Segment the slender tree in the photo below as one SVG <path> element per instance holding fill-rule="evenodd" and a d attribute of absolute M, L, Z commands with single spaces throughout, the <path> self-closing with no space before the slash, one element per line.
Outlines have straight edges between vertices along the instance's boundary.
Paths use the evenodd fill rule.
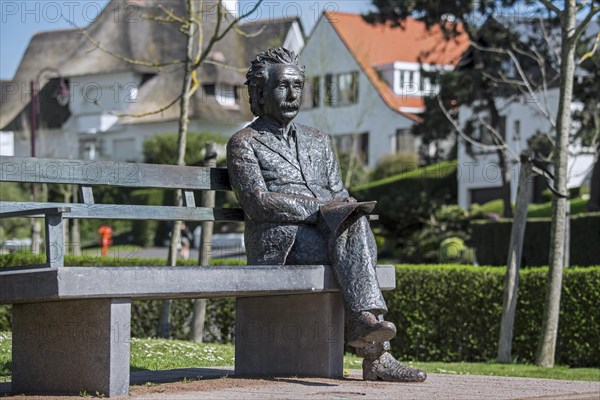
<path fill-rule="evenodd" d="M 540 109 L 550 120 L 555 129 L 553 166 L 555 179 L 554 186 L 558 195 L 553 197 L 549 273 L 541 336 L 536 359 L 538 365 L 550 367 L 554 366 L 554 361 L 562 279 L 566 241 L 568 149 L 571 119 L 571 102 L 573 98 L 573 85 L 575 66 L 575 50 L 582 34 L 594 16 L 600 12 L 600 4 L 599 0 L 527 1 L 508 0 L 504 1 L 476 1 L 438 2 L 431 0 L 404 1 L 400 0 L 374 0 L 373 3 L 379 11 L 369 14 L 366 18 L 374 22 L 383 22 L 390 21 L 394 24 L 401 25 L 403 20 L 410 16 L 415 16 L 430 26 L 438 23 L 445 30 L 450 38 L 458 34 L 461 26 L 469 36 L 472 45 L 476 46 L 481 45 L 475 40 L 477 31 L 477 17 L 486 17 L 504 9 L 526 10 L 530 16 L 546 17 L 550 21 L 557 21 L 560 25 L 560 43 L 549 43 L 549 48 L 557 45 L 561 48 L 557 58 L 559 66 L 559 101 L 555 122 L 549 113 L 545 114 L 540 101 Z M 499 51 L 510 55 L 512 61 L 519 66 L 515 53 L 517 49 L 507 49 L 487 48 L 482 50 L 494 52 Z M 523 70 L 518 70 L 519 74 L 524 80 L 517 85 L 524 85 L 528 92 L 533 91 L 527 84 Z M 577 23 L 575 16 L 579 13 L 583 18 Z M 542 75 L 546 72 L 545 68 L 541 68 Z M 544 39 L 548 39 L 548 34 L 544 34 Z"/>
<path fill-rule="evenodd" d="M 185 166 L 185 157 L 189 120 L 190 100 L 200 85 L 197 73 L 198 69 L 205 63 L 219 63 L 207 59 L 216 44 L 238 25 L 241 20 L 253 14 L 261 4 L 263 0 L 258 0 L 245 12 L 233 18 L 225 8 L 222 0 L 212 1 L 214 8 L 207 7 L 202 0 L 185 0 L 185 15 L 177 15 L 168 3 L 162 4 L 156 1 L 155 6 L 161 11 L 158 15 L 146 13 L 143 17 L 161 24 L 175 24 L 185 39 L 186 45 L 186 51 L 183 59 L 165 60 L 159 62 L 147 60 L 136 60 L 114 52 L 96 40 L 86 30 L 79 28 L 80 32 L 98 49 L 116 58 L 131 64 L 142 65 L 147 67 L 160 68 L 167 66 L 180 65 L 183 69 L 182 88 L 180 94 L 174 99 L 160 108 L 152 111 L 134 115 L 120 114 L 120 116 L 139 117 L 160 113 L 179 103 L 177 165 Z M 175 221 L 172 228 L 167 264 L 175 267 L 177 258 L 177 246 L 179 242 L 181 231 L 181 221 Z M 164 338 L 169 336 L 171 301 L 167 300 L 163 302 L 159 326 L 159 335 Z M 203 23 L 208 17 L 202 14 L 209 10 L 216 13 L 213 30 L 205 33 Z M 178 189 L 175 193 L 175 206 L 183 206 L 183 193 Z"/>

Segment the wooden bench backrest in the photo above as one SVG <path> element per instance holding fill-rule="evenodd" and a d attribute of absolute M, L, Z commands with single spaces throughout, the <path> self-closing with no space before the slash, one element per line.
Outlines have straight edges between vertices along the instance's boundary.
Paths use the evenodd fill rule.
<path fill-rule="evenodd" d="M 209 208 L 195 207 L 194 191 L 203 190 L 231 191 L 227 170 L 223 168 L 213 168 L 104 161 L 94 161 L 2 156 L 0 160 L 0 182 L 42 183 L 57 184 L 79 184 L 82 203 L 2 202 L 2 212 L 9 212 L 53 206 L 66 206 L 72 210 L 63 217 L 88 219 L 92 218 L 107 219 L 209 221 L 243 221 L 243 211 L 238 208 Z M 184 207 L 105 204 L 94 204 L 93 186 L 111 186 L 137 188 L 181 189 L 184 191 Z"/>

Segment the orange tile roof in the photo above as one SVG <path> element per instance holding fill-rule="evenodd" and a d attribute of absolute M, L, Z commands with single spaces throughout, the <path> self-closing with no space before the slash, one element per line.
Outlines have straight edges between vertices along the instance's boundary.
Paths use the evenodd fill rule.
<path fill-rule="evenodd" d="M 407 19 L 402 27 L 392 28 L 390 24 L 382 24 L 372 25 L 363 20 L 362 15 L 337 12 L 324 12 L 325 16 L 376 88 L 387 105 L 395 111 L 399 112 L 416 121 L 420 120 L 418 116 L 408 113 L 403 113 L 399 108 L 424 108 L 422 97 L 396 96 L 387 83 L 381 79 L 374 67 L 392 63 L 397 61 L 416 63 L 420 62 L 439 65 L 455 65 L 469 45 L 467 34 L 459 35 L 455 40 L 445 41 L 440 26 L 434 26 L 428 31 L 424 23 L 411 18 Z"/>
<path fill-rule="evenodd" d="M 420 109 L 423 111 L 425 107 L 423 97 L 419 96 L 410 96 L 394 95 L 393 97 L 394 103 L 396 107 L 402 110 L 403 108 Z"/>

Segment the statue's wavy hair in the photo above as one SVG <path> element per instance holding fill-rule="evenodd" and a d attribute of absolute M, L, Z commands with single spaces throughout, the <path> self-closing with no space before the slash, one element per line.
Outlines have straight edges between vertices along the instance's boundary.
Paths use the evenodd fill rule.
<path fill-rule="evenodd" d="M 268 78 L 269 70 L 271 66 L 279 64 L 295 66 L 299 68 L 304 78 L 304 66 L 299 66 L 299 58 L 296 53 L 280 46 L 279 48 L 272 48 L 264 52 L 259 53 L 253 61 L 246 75 L 246 79 L 245 83 L 248 87 L 249 95 L 249 100 L 252 113 L 256 116 L 264 115 L 263 106 L 260 102 L 261 95 L 260 91 L 265 88 Z"/>

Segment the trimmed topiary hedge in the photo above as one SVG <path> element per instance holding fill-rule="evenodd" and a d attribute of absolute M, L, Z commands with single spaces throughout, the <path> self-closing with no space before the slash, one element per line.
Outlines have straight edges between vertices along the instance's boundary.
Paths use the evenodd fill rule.
<path fill-rule="evenodd" d="M 425 257 L 412 256 L 431 249 L 422 249 L 411 241 L 411 237 L 425 226 L 425 222 L 445 204 L 456 204 L 457 188 L 457 161 L 446 161 L 393 176 L 363 185 L 349 188 L 351 195 L 360 201 L 376 200 L 377 204 L 373 213 L 379 215 L 379 220 L 375 225 L 381 227 L 381 235 L 385 237 L 387 244 L 385 249 L 379 249 L 395 257 L 394 250 L 399 249 L 405 249 L 412 255 L 402 259 L 409 262 L 418 262 Z M 439 250 L 436 243 L 435 251 Z"/>
<path fill-rule="evenodd" d="M 386 318 L 397 324 L 398 334 L 392 342 L 393 353 L 401 359 L 428 361 L 484 361 L 496 358 L 497 345 L 501 315 L 504 269 L 489 267 L 434 265 L 405 265 L 396 267 L 397 279 L 397 290 L 384 293 L 389 309 Z M 556 355 L 556 363 L 579 367 L 600 367 L 600 266 L 584 268 L 565 269 Z M 533 362 L 540 332 L 547 271 L 546 267 L 521 270 L 518 302 L 513 344 L 513 359 L 522 362 Z"/>
<path fill-rule="evenodd" d="M 231 342 L 234 336 L 235 299 L 231 298 L 208 299 L 206 314 L 206 321 L 204 338 L 209 341 Z M 132 310 L 131 333 L 133 337 L 158 337 L 158 322 L 160 318 L 161 300 L 132 301 Z M 149 259 L 135 258 L 135 247 L 130 250 L 125 249 L 113 257 L 102 258 L 81 256 L 77 257 L 65 256 L 65 266 L 136 266 L 140 265 L 153 266 L 164 265 L 165 260 L 160 258 Z M 171 308 L 171 326 L 170 334 L 172 339 L 190 340 L 190 325 L 193 301 L 189 299 L 173 300 Z M 28 252 L 19 252 L 11 254 L 0 255 L 0 267 L 41 263 L 45 261 L 45 256 L 35 256 Z M 0 331 L 11 331 L 11 305 L 0 305 Z M 245 261 L 240 259 L 218 259 L 212 260 L 211 265 L 245 265 Z M 196 260 L 178 260 L 178 265 L 182 266 L 186 265 L 191 266 L 196 264 Z"/>
<path fill-rule="evenodd" d="M 508 248 L 512 224 L 512 219 L 503 219 L 499 221 L 472 221 L 472 245 L 476 250 L 477 261 L 482 265 L 505 265 L 507 260 Z M 584 266 L 600 264 L 600 223 L 600 213 L 587 213 L 571 217 L 570 265 Z M 551 220 L 546 218 L 538 218 L 534 219 L 528 219 L 526 228 L 522 259 L 522 266 L 539 266 L 548 265 L 549 259 L 550 226 Z"/>
<path fill-rule="evenodd" d="M 398 334 L 392 342 L 393 352 L 399 359 L 429 361 L 483 361 L 495 359 L 501 312 L 504 269 L 495 267 L 476 267 L 460 265 L 402 265 L 396 267 L 397 285 L 396 291 L 384 292 L 389 311 L 385 318 L 397 324 Z M 557 363 L 577 367 L 600 367 L 600 265 L 583 268 L 567 268 L 564 273 L 560 318 L 556 356 Z M 521 270 L 518 302 L 513 344 L 513 358 L 520 362 L 533 362 L 540 332 L 546 285 L 547 267 Z M 232 340 L 234 331 L 235 299 L 209 299 L 205 339 L 227 342 Z M 156 337 L 161 301 L 137 301 L 132 303 L 132 335 L 136 337 Z M 179 339 L 188 339 L 192 305 L 191 300 L 174 300 L 172 306 L 172 322 L 171 337 Z M 0 331 L 10 330 L 10 306 L 0 306 Z M 236 260 L 217 260 L 232 265 Z M 151 265 L 147 259 L 143 265 Z"/>

